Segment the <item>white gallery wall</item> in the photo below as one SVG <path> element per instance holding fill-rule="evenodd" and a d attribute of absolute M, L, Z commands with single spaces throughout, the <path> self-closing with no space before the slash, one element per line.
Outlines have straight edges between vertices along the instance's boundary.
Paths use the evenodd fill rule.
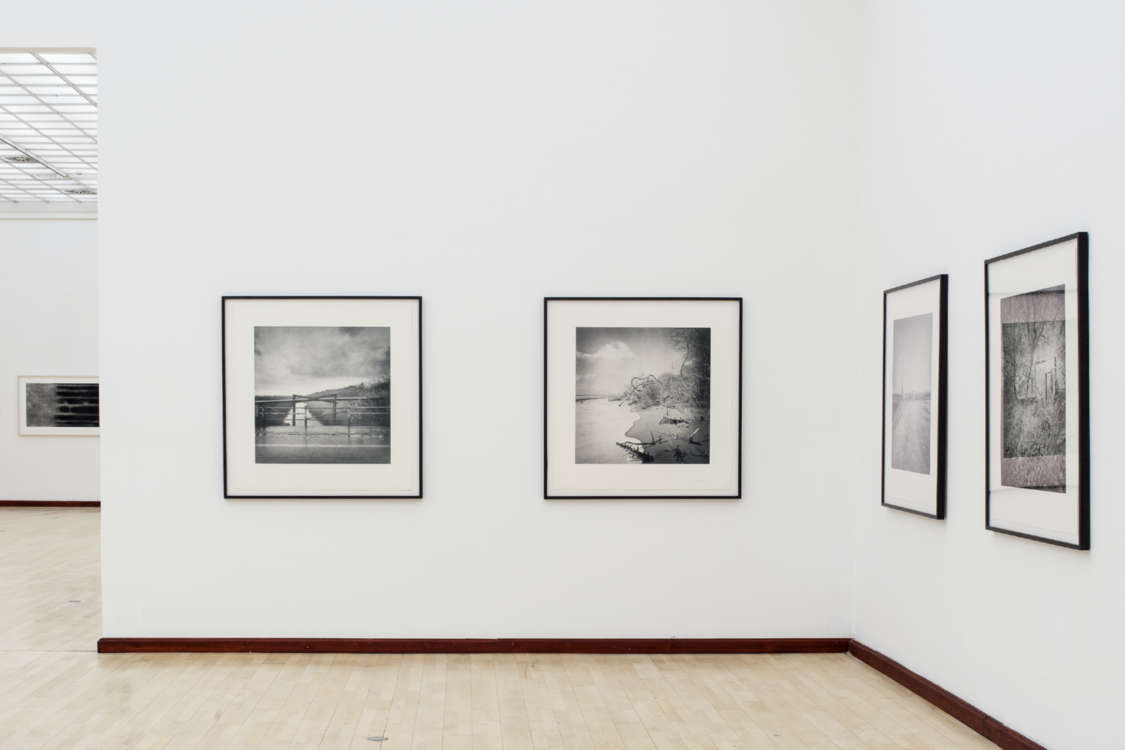
<path fill-rule="evenodd" d="M 99 54 L 101 191 L 99 211 L 103 402 L 103 579 L 105 636 L 491 637 L 841 637 L 851 632 L 857 354 L 854 344 L 858 242 L 859 13 L 838 2 L 574 3 L 540 5 L 494 0 L 471 4 L 271 3 L 97 4 L 60 31 L 60 11 L 18 7 L 0 32 L 2 45 L 97 46 Z M 423 500 L 223 500 L 220 296 L 421 294 L 424 298 L 425 496 Z M 715 501 L 547 501 L 543 499 L 543 296 L 548 295 L 745 296 L 745 498 Z"/>
<path fill-rule="evenodd" d="M 1117 423 L 1125 414 L 1125 392 L 1115 381 L 1125 362 L 1120 339 L 1125 300 L 1118 287 L 1125 274 L 1125 99 L 1124 5 L 1107 2 L 976 2 L 908 3 L 889 1 L 872 4 L 869 28 L 862 306 L 856 341 L 863 353 L 862 416 L 859 435 L 861 479 L 857 517 L 856 638 L 906 665 L 1050 749 L 1119 749 L 1122 735 L 1117 715 L 1125 697 L 1119 674 L 1125 655 L 1118 631 L 1125 614 L 1125 509 L 1116 476 L 1125 436 Z M 984 260 L 1078 231 L 1090 232 L 1091 551 L 1077 551 L 985 531 Z M 879 506 L 881 290 L 941 272 L 949 273 L 948 520 L 939 522 Z"/>
<path fill-rule="evenodd" d="M 98 375 L 98 268 L 96 220 L 11 219 L 0 213 L 0 422 L 0 500 L 68 500 L 95 501 L 99 499 L 99 437 L 28 437 L 19 435 L 17 384 L 19 376 L 63 376 Z"/>

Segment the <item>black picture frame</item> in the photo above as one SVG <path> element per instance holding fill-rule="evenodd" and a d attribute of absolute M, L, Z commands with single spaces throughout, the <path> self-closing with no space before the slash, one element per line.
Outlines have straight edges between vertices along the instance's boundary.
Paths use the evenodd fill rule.
<path fill-rule="evenodd" d="M 881 506 L 938 520 L 946 519 L 948 321 L 948 274 L 939 274 L 886 290 L 883 294 L 883 352 Z M 899 490 L 894 473 L 902 469 L 888 464 L 888 451 L 894 452 L 896 445 L 888 446 L 888 417 L 892 418 L 892 439 L 896 405 L 893 389 L 893 367 L 888 368 L 888 341 L 893 349 L 895 338 L 888 309 L 909 289 L 920 293 L 927 284 L 935 287 L 925 300 L 916 299 L 909 309 L 916 315 L 931 315 L 926 332 L 930 338 L 925 347 L 925 361 L 937 354 L 936 384 L 932 384 L 924 399 L 904 401 L 905 393 L 899 398 L 903 408 L 924 402 L 926 419 L 934 419 L 933 427 L 927 424 L 925 436 L 916 436 L 916 441 L 925 445 L 925 467 L 929 474 L 930 441 L 934 442 L 931 486 L 926 488 L 930 494 L 914 493 L 905 488 Z M 931 411 L 931 400 L 935 393 L 937 397 L 937 409 Z M 897 489 L 888 497 L 888 484 Z M 912 494 L 911 499 L 899 498 L 899 494 Z M 905 469 L 918 474 L 918 466 Z M 888 369 L 892 370 L 892 375 L 888 383 Z M 893 407 L 888 411 L 888 401 Z M 927 509 L 932 500 L 932 510 Z"/>
<path fill-rule="evenodd" d="M 1089 241 L 1087 232 L 1078 232 L 984 261 L 985 323 L 985 420 L 986 440 L 985 471 L 986 530 L 1077 550 L 1090 550 L 1089 313 Z M 1064 352 L 1064 365 L 1060 368 L 1054 355 L 1051 373 L 1044 366 L 1042 391 L 1039 386 L 1037 351 L 1033 340 L 1022 399 L 1018 381 L 1025 369 L 1014 364 L 1023 352 L 1003 325 L 1013 325 L 1012 332 L 1033 325 L 1057 324 L 1043 336 L 1059 352 L 1059 338 Z M 1032 513 L 1035 503 L 1027 504 L 1027 520 L 1016 521 L 1008 499 L 1017 493 L 1033 493 L 1037 503 L 1063 503 L 1059 506 L 1073 523 L 1073 531 L 1046 528 Z M 1029 460 L 1023 442 L 1016 444 L 1018 417 L 1033 408 L 1040 408 L 1039 433 L 1054 437 L 1054 442 L 1026 440 L 1041 452 Z M 1003 300 L 1027 297 L 1038 295 L 1037 305 L 1051 304 L 1053 309 L 1062 308 L 1062 317 L 1041 311 L 1038 306 L 1023 314 L 1029 322 L 1005 323 L 1001 306 Z M 1058 434 L 1066 441 L 1062 453 L 1045 453 L 1057 449 Z M 1009 352 L 1013 365 L 1004 371 L 1004 352 Z M 1008 456 L 1012 445 L 1018 445 L 1020 456 Z M 1012 304 L 1010 313 L 1013 321 L 1019 310 Z M 1004 398 L 1009 389 L 1015 393 L 1006 404 Z M 1077 438 L 1074 446 L 1068 437 L 1073 434 Z M 1070 398 L 1072 382 L 1077 392 Z"/>
<path fill-rule="evenodd" d="M 229 295 L 222 297 L 221 337 L 224 499 L 422 499 L 424 469 L 423 435 L 423 336 L 422 297 L 401 295 L 389 296 L 304 296 L 300 295 L 252 296 Z M 416 438 L 407 443 L 413 482 L 409 491 L 381 491 L 375 489 L 335 494 L 324 492 L 304 494 L 302 490 L 290 491 L 232 492 L 231 485 L 232 474 L 231 395 L 230 373 L 231 359 L 230 345 L 231 305 L 239 303 L 285 303 L 302 301 L 332 303 L 410 303 L 416 305 L 416 311 L 399 311 L 397 318 L 403 321 L 409 320 L 417 335 L 408 339 L 415 352 L 407 352 L 406 359 L 414 373 L 404 380 L 413 388 L 406 418 L 414 423 L 410 426 L 416 431 Z M 399 424 L 397 414 L 391 414 L 392 423 Z M 388 399 L 396 396 L 392 393 Z"/>
<path fill-rule="evenodd" d="M 544 298 L 544 497 L 551 500 L 664 499 L 740 499 L 742 495 L 742 454 L 743 434 L 742 397 L 743 362 L 743 297 L 583 297 L 557 296 Z M 708 393 L 708 429 L 718 424 L 727 445 L 719 451 L 731 461 L 720 470 L 730 472 L 720 490 L 686 491 L 677 489 L 645 488 L 599 489 L 591 491 L 568 490 L 553 479 L 553 470 L 560 465 L 578 466 L 581 462 L 575 456 L 575 433 L 560 432 L 552 417 L 553 403 L 573 413 L 577 407 L 576 386 L 570 389 L 562 385 L 566 379 L 575 384 L 576 351 L 563 341 L 563 351 L 556 350 L 560 343 L 552 340 L 552 307 L 571 305 L 647 305 L 649 310 L 660 310 L 661 325 L 622 325 L 622 317 L 615 314 L 607 327 L 616 330 L 635 328 L 673 329 L 676 325 L 667 321 L 676 317 L 673 311 L 679 305 L 703 305 L 718 323 L 713 329 L 722 339 L 720 346 L 726 347 L 713 357 L 716 348 L 708 332 L 708 368 L 714 362 L 721 362 L 723 388 L 722 403 L 726 405 L 721 414 L 714 397 L 718 390 Z M 561 367 L 558 389 L 552 377 L 552 367 Z M 725 317 L 721 306 L 729 306 L 730 318 Z M 708 446 L 708 469 L 712 449 Z M 716 475 L 720 471 L 716 454 Z M 578 336 L 576 329 L 570 328 L 573 335 Z M 565 375 L 568 361 L 570 375 Z M 625 318 L 633 314 L 626 311 Z"/>

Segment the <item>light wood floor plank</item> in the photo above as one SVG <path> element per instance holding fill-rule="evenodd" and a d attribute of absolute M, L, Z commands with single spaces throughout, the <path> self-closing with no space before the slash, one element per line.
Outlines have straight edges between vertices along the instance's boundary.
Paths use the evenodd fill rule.
<path fill-rule="evenodd" d="M 565 750 L 593 750 L 595 744 L 573 686 L 568 678 L 566 670 L 566 657 L 562 655 L 549 654 L 539 656 L 543 671 L 543 679 L 551 709 L 558 724 L 558 732 Z"/>
<path fill-rule="evenodd" d="M 95 509 L 0 508 L 0 750 L 621 750 L 983 750 L 996 747 L 906 689 L 851 657 L 840 654 L 745 655 L 397 654 L 95 654 L 100 629 L 99 512 Z M 375 735 L 389 738 L 381 744 L 367 740 Z"/>

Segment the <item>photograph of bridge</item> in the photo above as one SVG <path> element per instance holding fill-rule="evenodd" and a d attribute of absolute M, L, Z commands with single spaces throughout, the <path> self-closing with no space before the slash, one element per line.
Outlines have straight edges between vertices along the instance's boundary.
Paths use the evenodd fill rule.
<path fill-rule="evenodd" d="M 258 326 L 254 328 L 255 394 L 255 463 L 263 464 L 390 464 L 391 403 L 390 398 L 390 327 Z"/>

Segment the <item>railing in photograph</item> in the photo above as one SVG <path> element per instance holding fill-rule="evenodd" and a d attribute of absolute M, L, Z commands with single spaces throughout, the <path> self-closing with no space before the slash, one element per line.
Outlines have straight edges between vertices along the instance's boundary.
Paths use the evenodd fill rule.
<path fill-rule="evenodd" d="M 264 399 L 255 401 L 255 423 L 258 430 L 279 426 L 308 429 L 310 417 L 314 425 L 335 426 L 346 426 L 349 432 L 353 426 L 389 426 L 390 405 L 385 400 L 366 397 L 310 397 L 295 395 L 285 399 Z"/>

